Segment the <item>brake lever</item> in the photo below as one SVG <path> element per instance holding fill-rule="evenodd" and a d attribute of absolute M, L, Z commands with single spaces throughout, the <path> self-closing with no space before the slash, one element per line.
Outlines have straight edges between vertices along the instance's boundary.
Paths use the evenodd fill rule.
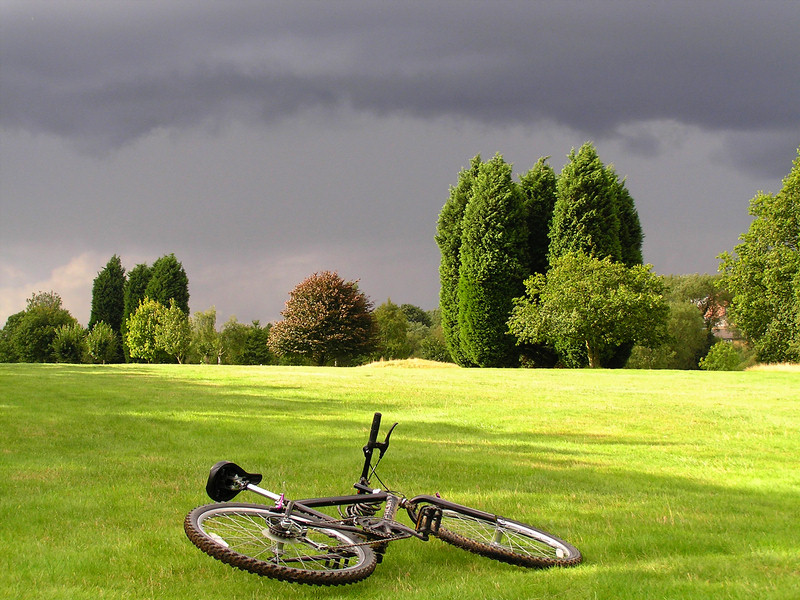
<path fill-rule="evenodd" d="M 389 430 L 385 438 L 384 442 L 375 444 L 374 447 L 379 450 L 379 459 L 382 458 L 389 445 L 391 435 L 398 423 L 394 423 Z"/>

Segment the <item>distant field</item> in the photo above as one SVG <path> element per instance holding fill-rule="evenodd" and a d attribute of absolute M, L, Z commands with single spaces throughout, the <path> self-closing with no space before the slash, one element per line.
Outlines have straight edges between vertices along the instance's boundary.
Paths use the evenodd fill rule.
<path fill-rule="evenodd" d="M 772 370 L 726 373 L 699 372 L 433 369 L 403 364 L 345 369 L 284 367 L 0 365 L 0 598 L 40 599 L 368 599 L 392 597 L 407 599 L 548 598 L 585 599 L 800 599 L 800 371 Z M 190 508 L 210 501 L 203 492 L 208 469 L 216 460 L 229 459 L 264 474 L 264 486 L 295 497 L 347 492 L 357 476 L 372 412 L 381 411 L 388 422 L 400 421 L 380 472 L 384 481 L 407 494 L 433 493 L 537 525 L 571 541 L 584 553 L 585 562 L 577 568 L 533 571 L 496 563 L 433 541 L 408 540 L 394 544 L 372 577 L 351 587 L 319 589 L 277 582 L 232 569 L 202 554 L 185 538 L 181 522 Z"/>

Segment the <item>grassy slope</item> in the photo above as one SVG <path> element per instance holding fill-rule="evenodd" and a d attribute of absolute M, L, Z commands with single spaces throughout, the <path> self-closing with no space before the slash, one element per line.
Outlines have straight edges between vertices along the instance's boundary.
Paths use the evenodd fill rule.
<path fill-rule="evenodd" d="M 0 365 L 0 545 L 0 598 L 373 598 L 395 592 L 405 598 L 800 598 L 800 472 L 800 372 L 737 373 L 604 371 L 561 371 L 370 368 L 349 369 L 119 366 Z M 380 473 L 386 483 L 409 494 L 441 492 L 444 496 L 540 526 L 575 543 L 585 554 L 585 564 L 573 570 L 528 571 L 476 557 L 437 542 L 397 542 L 370 580 L 347 588 L 315 589 L 267 580 L 223 566 L 192 547 L 182 533 L 182 518 L 193 506 L 208 502 L 203 487 L 209 466 L 226 458 L 264 473 L 264 485 L 293 497 L 346 493 L 357 474 L 371 416 L 375 410 L 400 423 Z"/>

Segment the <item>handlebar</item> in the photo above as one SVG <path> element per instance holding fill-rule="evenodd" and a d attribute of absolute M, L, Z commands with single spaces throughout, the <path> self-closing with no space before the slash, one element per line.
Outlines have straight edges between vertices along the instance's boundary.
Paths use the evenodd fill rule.
<path fill-rule="evenodd" d="M 381 420 L 382 416 L 380 412 L 374 413 L 368 443 L 362 448 L 365 456 L 365 461 L 361 477 L 360 482 L 367 483 L 369 476 L 369 471 L 372 459 L 372 454 L 375 449 L 379 449 L 379 460 L 382 458 L 389 445 L 391 435 L 398 423 L 394 423 L 387 434 L 383 443 L 377 441 L 380 428 Z"/>
<path fill-rule="evenodd" d="M 372 425 L 371 427 L 369 439 L 367 446 L 372 447 L 375 445 L 380 427 L 382 416 L 381 412 L 376 412 L 373 417 Z"/>

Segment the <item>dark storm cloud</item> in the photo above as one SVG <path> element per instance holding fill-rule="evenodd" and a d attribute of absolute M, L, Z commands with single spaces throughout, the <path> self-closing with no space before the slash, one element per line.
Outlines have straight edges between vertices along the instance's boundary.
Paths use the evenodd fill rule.
<path fill-rule="evenodd" d="M 487 2 L 371 3 L 367 2 L 203 3 L 79 3 L 10 3 L 3 11 L 3 85 L 0 91 L 0 122 L 4 127 L 54 133 L 96 150 L 122 145 L 157 129 L 214 124 L 229 118 L 277 120 L 306 108 L 353 108 L 377 114 L 395 113 L 420 117 L 455 116 L 489 124 L 532 124 L 538 121 L 554 121 L 590 135 L 608 135 L 625 122 L 672 120 L 709 129 L 737 132 L 768 131 L 760 137 L 768 149 L 787 145 L 780 135 L 800 130 L 800 35 L 800 3 L 796 2 Z M 627 140 L 632 148 L 656 154 L 658 143 L 640 135 Z"/>

